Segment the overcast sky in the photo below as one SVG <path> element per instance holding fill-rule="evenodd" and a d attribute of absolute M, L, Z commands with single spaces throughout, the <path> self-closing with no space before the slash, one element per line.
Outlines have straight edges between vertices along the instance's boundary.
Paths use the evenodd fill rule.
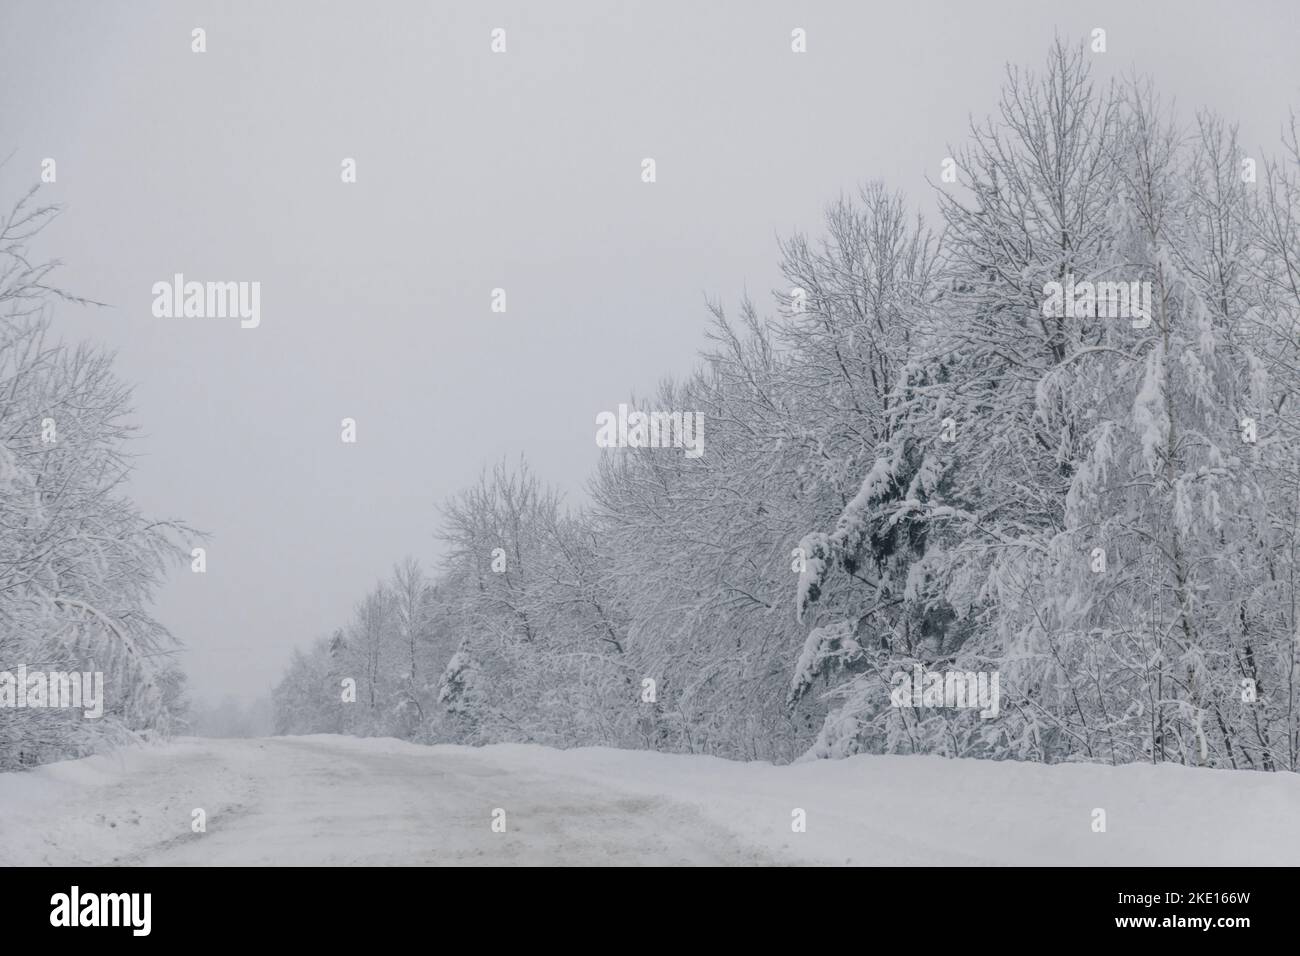
<path fill-rule="evenodd" d="M 932 209 L 928 184 L 969 120 L 993 110 L 1005 61 L 1039 66 L 1055 33 L 1080 43 L 1095 26 L 1107 29 L 1108 52 L 1094 57 L 1103 74 L 1142 70 L 1186 112 L 1205 105 L 1239 121 L 1244 144 L 1272 147 L 1290 105 L 1300 105 L 1296 3 L 793 2 L 223 3 L 0 0 L 0 158 L 0 198 L 7 204 L 39 177 L 42 158 L 55 158 L 58 178 L 45 195 L 68 206 L 36 250 L 63 260 L 62 285 L 112 308 L 58 311 L 56 326 L 71 338 L 96 340 L 118 351 L 120 375 L 134 384 L 142 454 L 132 491 L 147 515 L 180 517 L 212 533 L 206 575 L 177 571 L 160 597 L 159 616 L 188 647 L 182 659 L 198 697 L 263 695 L 279 677 L 291 650 L 345 622 L 355 601 L 404 554 L 437 563 L 436 506 L 495 460 L 522 453 L 577 504 L 596 456 L 594 415 L 691 367 L 707 321 L 706 295 L 733 305 L 745 291 L 765 302 L 778 280 L 775 236 L 815 228 L 825 204 L 841 190 L 878 177 Z M 261 282 L 261 327 L 241 330 L 237 319 L 153 318 L 151 286 L 180 272 L 190 279 Z M 357 444 L 340 442 L 341 418 L 358 420 Z M 489 311 L 492 288 L 508 290 L 507 314 Z M 490 53 L 492 28 L 505 27 L 508 53 Z M 342 158 L 356 158 L 358 183 L 341 183 Z M 640 182 L 642 158 L 657 160 L 657 183 Z M 807 30 L 807 54 L 790 52 L 793 28 Z M 207 30 L 207 53 L 191 53 L 192 28 Z"/>

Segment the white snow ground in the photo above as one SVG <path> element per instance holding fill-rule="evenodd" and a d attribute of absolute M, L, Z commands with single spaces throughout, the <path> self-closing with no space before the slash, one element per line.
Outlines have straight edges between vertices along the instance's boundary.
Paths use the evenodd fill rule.
<path fill-rule="evenodd" d="M 315 736 L 244 740 L 185 739 L 0 776 L 0 865 L 666 864 L 781 864 L 1300 865 L 1300 779 L 1297 775 L 1201 770 L 1170 766 L 1055 766 L 918 757 L 867 756 L 786 766 L 597 748 L 562 751 L 523 745 L 421 747 L 395 740 Z M 207 832 L 191 832 L 191 811 L 206 810 Z M 793 809 L 806 810 L 807 832 L 791 832 Z M 1093 808 L 1106 810 L 1107 832 L 1092 832 Z M 506 833 L 490 829 L 495 808 L 506 811 Z"/>

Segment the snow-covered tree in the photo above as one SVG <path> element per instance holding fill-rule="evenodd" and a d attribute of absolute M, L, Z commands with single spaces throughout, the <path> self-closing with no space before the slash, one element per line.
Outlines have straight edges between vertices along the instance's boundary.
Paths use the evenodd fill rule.
<path fill-rule="evenodd" d="M 0 222 L 0 670 L 103 672 L 106 700 L 103 718 L 87 719 L 78 709 L 0 709 L 0 770 L 87 752 L 104 739 L 124 739 L 143 731 L 165 730 L 179 711 L 179 684 L 167 658 L 177 642 L 149 613 L 154 591 L 169 567 L 185 560 L 196 533 L 179 522 L 150 520 L 140 513 L 123 489 L 132 465 L 130 389 L 114 375 L 111 355 L 90 346 L 65 344 L 53 334 L 55 304 L 89 304 L 51 285 L 55 263 L 35 260 L 28 244 L 57 212 L 56 207 L 39 205 L 33 189 Z"/>

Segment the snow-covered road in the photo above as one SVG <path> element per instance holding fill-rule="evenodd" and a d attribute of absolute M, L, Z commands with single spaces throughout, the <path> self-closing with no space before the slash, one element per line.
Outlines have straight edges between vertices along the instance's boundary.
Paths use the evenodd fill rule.
<path fill-rule="evenodd" d="M 290 865 L 635 864 L 649 861 L 682 864 L 770 863 L 769 855 L 749 848 L 689 807 L 651 796 L 639 797 L 554 774 L 509 772 L 471 752 L 436 754 L 428 748 L 353 745 L 358 742 L 322 737 L 188 741 L 180 745 L 125 754 L 125 762 L 60 805 L 37 804 L 27 838 L 9 842 L 8 825 L 0 823 L 0 863 L 6 859 L 5 848 L 44 833 L 49 838 L 41 862 L 167 865 Z M 192 832 L 193 809 L 206 813 L 206 832 Z M 504 832 L 493 832 L 493 811 L 504 810 Z"/>
<path fill-rule="evenodd" d="M 728 864 L 832 863 L 895 864 L 1300 864 L 1300 782 L 1295 775 L 1199 770 L 1170 766 L 1046 766 L 915 757 L 869 757 L 777 767 L 700 757 L 595 749 L 557 751 L 535 746 L 421 747 L 393 740 L 316 736 L 249 740 L 185 740 L 45 767 L 31 773 L 0 775 L 0 863 L 193 865 Z M 206 814 L 206 832 L 192 831 L 193 810 Z M 1106 832 L 1093 830 L 1096 809 L 1106 811 Z M 504 812 L 504 833 L 492 829 L 495 811 Z M 791 828 L 802 810 L 806 832 Z"/>

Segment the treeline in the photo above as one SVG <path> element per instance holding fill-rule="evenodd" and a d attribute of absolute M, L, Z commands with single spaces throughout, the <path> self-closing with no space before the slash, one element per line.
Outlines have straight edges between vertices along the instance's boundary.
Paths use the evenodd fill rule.
<path fill-rule="evenodd" d="M 26 768 L 48 761 L 87 754 L 105 742 L 133 740 L 175 728 L 184 711 L 184 676 L 170 659 L 177 642 L 149 613 L 154 590 L 170 565 L 187 559 L 194 532 L 179 522 L 151 520 L 141 514 L 122 488 L 131 468 L 130 389 L 114 375 L 111 355 L 95 347 L 62 342 L 52 331 L 52 314 L 57 303 L 90 304 L 53 286 L 54 263 L 34 258 L 29 242 L 57 213 L 57 206 L 39 204 L 34 188 L 0 222 L 0 771 Z M 52 706 L 46 690 L 49 673 L 103 673 L 103 714 L 88 717 L 85 707 Z"/>
<path fill-rule="evenodd" d="M 644 747 L 786 761 L 805 753 L 910 752 L 1047 761 L 1171 761 L 1202 766 L 1296 770 L 1300 749 L 1297 678 L 1297 549 L 1300 520 L 1300 144 L 1293 121 L 1276 157 L 1243 150 L 1231 125 L 1207 112 L 1180 119 L 1146 80 L 1106 84 L 1093 78 L 1087 53 L 1055 44 L 1042 71 L 1009 70 L 998 110 L 951 153 L 955 182 L 936 182 L 940 218 L 932 231 L 901 197 L 877 183 L 830 205 L 820 237 L 793 236 L 780 249 L 787 284 L 770 316 L 745 301 L 734 318 L 715 306 L 709 346 L 695 375 L 665 384 L 643 408 L 701 412 L 706 425 L 703 457 L 657 447 L 604 451 L 585 509 L 569 511 L 525 468 L 499 467 L 444 509 L 445 566 L 431 579 L 409 563 L 360 603 L 354 621 L 298 658 L 274 697 L 281 732 L 338 731 L 477 743 L 498 740 Z M 891 680 L 915 666 L 999 672 L 1002 702 L 995 720 L 964 710 L 890 706 Z M 1052 283 L 1124 283 L 1133 300 L 1086 301 L 1071 315 L 1050 307 Z M 356 703 L 341 702 L 340 683 L 356 680 Z"/>

